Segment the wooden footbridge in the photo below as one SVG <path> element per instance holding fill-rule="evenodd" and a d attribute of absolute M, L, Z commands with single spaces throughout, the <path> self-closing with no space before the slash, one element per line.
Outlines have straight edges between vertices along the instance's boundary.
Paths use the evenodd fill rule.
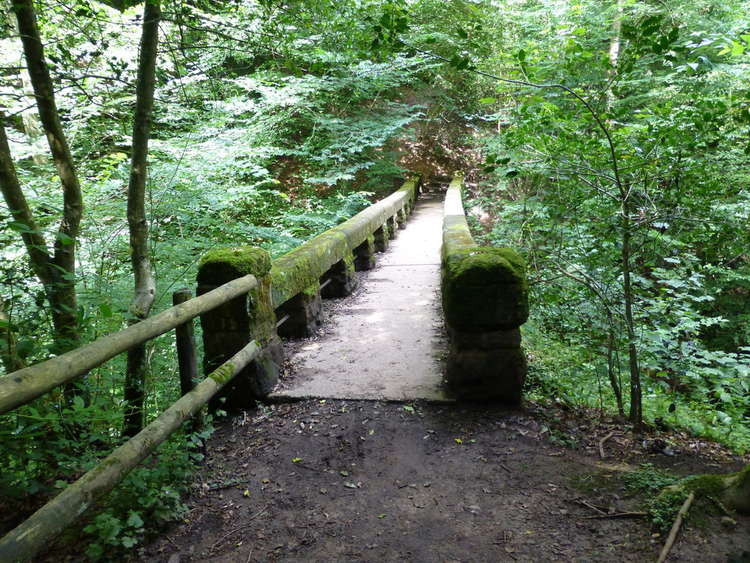
<path fill-rule="evenodd" d="M 186 300 L 185 289 L 175 295 L 175 306 L 139 323 L 70 352 L 0 378 L 0 415 L 83 375 L 121 353 L 169 331 L 176 330 L 183 396 L 145 428 L 0 540 L 0 561 L 24 561 L 32 558 L 116 485 L 186 420 L 218 402 L 230 409 L 252 408 L 258 400 L 322 397 L 400 400 L 493 400 L 518 404 L 526 369 L 519 328 L 528 316 L 527 285 L 523 261 L 512 249 L 479 247 L 471 237 L 461 201 L 463 176 L 458 173 L 448 187 L 442 207 L 434 196 L 418 199 L 422 188 L 419 177 L 409 178 L 398 191 L 274 261 L 264 250 L 253 247 L 235 247 L 210 251 L 199 263 L 197 296 Z M 358 284 L 357 270 L 372 270 L 380 253 L 389 272 L 372 280 L 361 301 L 350 307 L 332 337 L 299 349 L 300 379 L 279 388 L 278 381 L 284 354 L 282 339 L 314 335 L 321 322 L 322 299 L 350 296 Z M 192 336 L 193 318 L 200 317 L 203 337 L 205 379 L 195 384 L 198 363 Z M 399 231 L 405 228 L 416 207 L 418 220 L 427 226 L 396 242 L 398 252 L 386 252 Z M 443 315 L 447 332 L 447 343 L 435 321 Z M 344 365 L 357 363 L 356 375 Z"/>

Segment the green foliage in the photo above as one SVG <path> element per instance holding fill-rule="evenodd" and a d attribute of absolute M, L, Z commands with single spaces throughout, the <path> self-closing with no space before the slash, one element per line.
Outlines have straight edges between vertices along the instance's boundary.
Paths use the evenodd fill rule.
<path fill-rule="evenodd" d="M 188 488 L 194 461 L 201 458 L 193 449 L 211 432 L 207 431 L 199 435 L 190 436 L 192 440 L 187 446 L 181 433 L 175 436 L 159 448 L 158 452 L 143 462 L 124 479 L 120 486 L 107 496 L 105 508 L 97 513 L 83 531 L 92 538 L 85 552 L 91 560 L 114 560 L 123 556 L 145 536 L 147 530 L 158 529 L 166 523 L 183 515 L 187 509 L 181 498 Z"/>
<path fill-rule="evenodd" d="M 675 483 L 678 479 L 666 471 L 655 467 L 653 464 L 646 463 L 640 465 L 638 470 L 623 474 L 623 480 L 627 491 L 651 494 L 658 493 L 664 488 Z"/>
<path fill-rule="evenodd" d="M 631 305 L 645 418 L 719 439 L 744 452 L 750 447 L 747 330 L 747 261 L 746 194 L 748 155 L 745 150 L 748 60 L 735 39 L 745 25 L 734 2 L 705 14 L 697 4 L 655 6 L 640 2 L 622 3 L 621 10 L 591 2 L 568 5 L 550 0 L 507 13 L 506 44 L 482 70 L 526 81 L 564 84 L 589 103 L 589 110 L 578 99 L 553 87 L 540 89 L 496 83 L 476 98 L 501 129 L 482 135 L 485 181 L 475 199 L 483 219 L 485 243 L 519 248 L 530 265 L 532 316 L 526 332 L 532 358 L 530 383 L 534 393 L 546 392 L 570 402 L 613 409 L 617 407 L 613 389 L 629 387 L 626 299 Z M 623 247 L 629 244 L 631 288 L 625 288 Z M 623 23 L 618 36 L 612 24 L 617 18 Z M 617 40 L 617 60 L 611 59 L 613 41 Z M 611 147 L 601 128 L 610 133 Z"/>

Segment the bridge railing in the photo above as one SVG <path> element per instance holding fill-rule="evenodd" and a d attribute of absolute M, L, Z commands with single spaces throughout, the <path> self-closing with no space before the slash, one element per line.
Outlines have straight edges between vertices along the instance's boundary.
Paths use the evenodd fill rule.
<path fill-rule="evenodd" d="M 276 384 L 283 357 L 280 336 L 307 336 L 320 324 L 321 298 L 350 295 L 356 285 L 355 270 L 367 270 L 373 266 L 375 252 L 384 251 L 412 210 L 420 189 L 420 177 L 411 177 L 400 189 L 341 224 L 315 237 L 288 253 L 272 261 L 266 252 L 254 247 L 238 247 L 213 250 L 203 257 L 198 271 L 198 294 L 203 293 L 243 275 L 252 274 L 258 281 L 258 287 L 246 296 L 238 298 L 201 317 L 204 348 L 204 370 L 210 371 L 251 340 L 257 340 L 263 348 L 258 357 L 224 390 L 222 398 L 228 408 L 240 408 L 253 405 L 256 400 L 267 396 Z"/>
<path fill-rule="evenodd" d="M 487 401 L 494 400 L 510 403 L 520 403 L 522 388 L 526 373 L 526 360 L 521 345 L 520 327 L 528 318 L 528 285 L 524 260 L 511 248 L 484 247 L 477 245 L 470 232 L 462 202 L 463 173 L 456 173 L 447 191 L 444 206 L 443 239 L 441 267 L 441 286 L 443 309 L 450 342 L 446 371 L 446 378 L 449 388 L 458 398 Z"/>
<path fill-rule="evenodd" d="M 269 255 L 260 248 L 240 247 L 212 251 L 202 258 L 198 276 L 198 296 L 176 305 L 148 319 L 62 355 L 0 377 L 0 415 L 33 400 L 60 385 L 72 381 L 125 351 L 174 329 L 181 330 L 200 314 L 204 335 L 204 364 L 207 377 L 180 398 L 140 432 L 111 453 L 93 469 L 67 488 L 0 540 L 0 561 L 29 561 L 67 527 L 75 522 L 100 498 L 112 489 L 186 420 L 197 413 L 227 385 L 232 385 L 224 397 L 229 407 L 248 406 L 266 395 L 276 381 L 282 353 L 277 329 L 286 319 L 297 333 L 307 333 L 318 321 L 319 312 L 310 303 L 320 299 L 321 287 L 331 297 L 344 295 L 352 291 L 356 282 L 354 270 L 372 268 L 374 251 L 383 251 L 411 211 L 419 190 L 419 178 L 413 177 L 393 194 L 271 263 Z M 276 309 L 283 314 L 282 321 L 276 321 Z"/>

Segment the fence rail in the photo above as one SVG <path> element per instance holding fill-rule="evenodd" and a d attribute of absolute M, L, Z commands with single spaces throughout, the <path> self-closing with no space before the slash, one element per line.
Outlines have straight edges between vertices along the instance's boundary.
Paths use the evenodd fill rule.
<path fill-rule="evenodd" d="M 75 521 L 100 498 L 114 488 L 133 468 L 150 454 L 187 419 L 198 411 L 230 380 L 256 357 L 260 349 L 254 340 L 207 377 L 191 391 L 183 396 L 140 432 L 110 454 L 95 467 L 49 502 L 0 540 L 0 561 L 12 562 L 29 560 L 46 547 L 58 534 Z"/>
<path fill-rule="evenodd" d="M 0 377 L 0 414 L 5 413 L 38 397 L 58 386 L 84 374 L 119 354 L 162 334 L 251 290 L 258 284 L 253 276 L 249 275 L 232 281 L 201 296 L 172 307 L 154 316 L 111 335 L 107 335 L 79 348 L 37 364 Z"/>

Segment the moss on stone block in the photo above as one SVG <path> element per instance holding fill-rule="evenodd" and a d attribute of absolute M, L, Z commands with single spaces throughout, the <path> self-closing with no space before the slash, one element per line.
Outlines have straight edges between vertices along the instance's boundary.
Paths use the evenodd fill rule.
<path fill-rule="evenodd" d="M 208 285 L 213 284 L 220 285 L 228 281 L 251 274 L 259 278 L 264 276 L 271 270 L 271 259 L 269 253 L 260 248 L 249 246 L 232 247 L 216 249 L 208 252 L 202 257 L 199 264 L 198 283 Z"/>
<path fill-rule="evenodd" d="M 481 332 L 492 330 L 516 328 L 528 319 L 528 287 L 524 260 L 510 248 L 495 248 L 475 247 L 469 249 L 465 248 L 444 257 L 442 268 L 442 288 L 443 308 L 447 322 L 452 328 L 468 332 Z"/>

